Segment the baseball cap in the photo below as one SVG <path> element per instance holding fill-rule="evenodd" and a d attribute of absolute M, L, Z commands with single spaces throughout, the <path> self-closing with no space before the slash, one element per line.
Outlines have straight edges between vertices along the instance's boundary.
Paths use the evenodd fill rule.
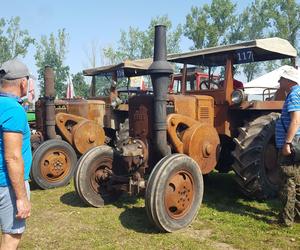
<path fill-rule="evenodd" d="M 3 79 L 8 80 L 12 80 L 21 78 L 26 77 L 30 77 L 34 79 L 35 78 L 31 76 L 28 69 L 26 65 L 20 61 L 16 59 L 11 59 L 13 60 L 9 60 L 3 63 L 0 68 L 0 78 Z"/>
<path fill-rule="evenodd" d="M 297 83 L 299 86 L 300 84 L 300 71 L 294 68 L 289 68 L 291 69 L 284 70 L 281 75 L 281 77 L 285 78 L 286 79 L 290 80 Z"/>

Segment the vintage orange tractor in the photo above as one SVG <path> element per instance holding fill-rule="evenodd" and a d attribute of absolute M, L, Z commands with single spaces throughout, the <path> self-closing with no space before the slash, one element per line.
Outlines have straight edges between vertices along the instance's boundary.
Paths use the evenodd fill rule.
<path fill-rule="evenodd" d="M 39 99 L 35 106 L 36 118 L 35 130 L 32 130 L 31 140 L 33 153 L 33 159 L 31 171 L 31 180 L 37 184 L 40 188 L 45 189 L 62 186 L 68 184 L 74 173 L 77 160 L 77 155 L 80 155 L 91 147 L 104 144 L 105 138 L 105 134 L 103 128 L 103 119 L 105 112 L 105 102 L 96 100 L 70 99 L 62 100 L 55 100 L 54 79 L 54 73 L 51 67 L 45 67 L 45 96 Z"/>
<path fill-rule="evenodd" d="M 252 197 L 261 199 L 274 195 L 278 184 L 276 165 L 276 151 L 274 143 L 274 123 L 282 107 L 283 101 L 247 101 L 242 88 L 235 88 L 232 68 L 234 64 L 289 58 L 295 58 L 297 52 L 286 40 L 275 38 L 258 40 L 168 56 L 168 61 L 185 64 L 181 84 L 180 93 L 167 95 L 172 67 L 166 61 L 165 26 L 156 26 L 155 33 L 154 61 L 149 70 L 152 80 L 153 94 L 134 96 L 129 99 L 129 137 L 121 135 L 116 147 L 102 146 L 95 147 L 84 153 L 78 162 L 74 179 L 76 191 L 81 199 L 88 205 L 100 207 L 117 199 L 122 191 L 132 195 L 144 193 L 146 210 L 150 219 L 160 230 L 168 232 L 176 231 L 189 225 L 195 217 L 201 204 L 204 189 L 202 175 L 210 172 L 218 165 L 219 171 L 226 171 L 225 167 L 233 161 L 233 168 L 237 175 L 237 180 L 244 193 Z M 211 87 L 213 76 L 205 80 L 205 87 L 198 89 L 187 88 L 186 83 L 187 64 L 209 67 L 208 75 L 211 76 L 213 67 L 220 66 L 225 67 L 225 79 L 217 82 L 215 78 Z M 194 83 L 190 86 L 202 86 Z"/>
<path fill-rule="evenodd" d="M 281 94 L 280 88 L 276 92 L 271 88 L 265 86 L 269 86 L 269 82 L 262 82 L 259 88 L 263 94 L 250 99 L 245 93 L 247 90 L 247 86 L 243 87 L 239 85 L 234 85 L 237 81 L 233 75 L 233 66 L 238 64 L 255 63 L 265 61 L 291 58 L 293 63 L 297 55 L 297 51 L 291 45 L 288 41 L 278 38 L 268 38 L 222 46 L 168 56 L 168 60 L 172 62 L 184 64 L 183 71 L 188 72 L 187 65 L 202 67 L 207 67 L 209 75 L 212 75 L 213 70 L 221 72 L 225 68 L 225 76 L 223 80 L 219 81 L 214 77 L 210 77 L 209 81 L 205 80 L 205 87 L 198 89 L 189 86 L 197 86 L 187 77 L 187 73 L 183 73 L 183 76 L 180 82 L 181 87 L 179 92 L 186 96 L 211 96 L 214 101 L 214 125 L 220 137 L 221 145 L 221 149 L 220 158 L 216 168 L 222 172 L 227 172 L 232 168 L 236 174 L 236 179 L 243 193 L 251 198 L 259 199 L 263 199 L 276 196 L 280 182 L 277 163 L 277 156 L 275 144 L 275 120 L 279 117 L 285 96 Z"/>
<path fill-rule="evenodd" d="M 74 180 L 77 193 L 84 202 L 95 207 L 99 207 L 118 198 L 121 192 L 126 192 L 133 195 L 144 193 L 148 216 L 160 230 L 170 232 L 178 230 L 189 225 L 195 217 L 201 204 L 204 190 L 202 174 L 206 174 L 213 170 L 217 162 L 220 142 L 217 131 L 214 127 L 214 100 L 211 96 L 173 95 L 168 97 L 168 87 L 173 69 L 170 63 L 166 62 L 166 35 L 165 26 L 156 26 L 155 33 L 154 60 L 148 71 L 152 78 L 153 94 L 136 95 L 129 98 L 129 137 L 120 135 L 120 140 L 116 147 L 110 147 L 105 145 L 94 147 L 81 156 L 78 162 Z"/>
<path fill-rule="evenodd" d="M 84 75 L 93 76 L 90 99 L 86 100 L 80 98 L 55 100 L 54 77 L 53 70 L 49 67 L 45 67 L 45 96 L 39 99 L 36 105 L 36 123 L 31 138 L 33 154 L 33 160 L 31 174 L 31 178 L 40 188 L 45 189 L 62 186 L 68 183 L 72 177 L 76 167 L 77 157 L 81 155 L 91 148 L 96 146 L 105 144 L 114 145 L 116 138 L 116 132 L 120 129 L 120 125 L 125 131 L 123 124 L 128 116 L 128 103 L 115 103 L 110 92 L 105 94 L 101 93 L 96 94 L 97 90 L 95 84 L 97 77 L 105 75 L 107 87 L 114 81 L 117 81 L 117 77 L 122 78 L 127 78 L 142 75 L 152 62 L 142 60 L 134 62 L 128 61 L 115 65 L 84 70 Z M 132 93 L 130 89 L 126 89 L 125 93 Z"/>

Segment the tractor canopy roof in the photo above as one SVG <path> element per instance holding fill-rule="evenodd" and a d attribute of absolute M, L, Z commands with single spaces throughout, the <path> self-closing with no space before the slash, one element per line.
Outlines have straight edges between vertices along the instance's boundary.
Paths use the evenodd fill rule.
<path fill-rule="evenodd" d="M 147 71 L 150 66 L 151 65 L 153 60 L 149 58 L 150 59 L 130 60 L 126 60 L 123 62 L 118 64 L 99 67 L 83 70 L 83 74 L 86 76 L 95 76 L 93 75 L 102 76 L 111 76 L 115 74 L 119 77 L 129 77 L 136 76 L 147 75 Z"/>
<path fill-rule="evenodd" d="M 238 64 L 262 61 L 274 60 L 279 59 L 292 58 L 297 56 L 297 51 L 287 40 L 275 37 L 271 38 L 260 39 L 228 45 L 219 46 L 215 47 L 207 48 L 184 53 L 172 54 L 168 55 L 168 61 L 173 62 L 185 64 L 197 65 L 210 66 L 220 66 L 225 65 L 228 57 L 232 57 L 233 61 L 233 64 Z"/>

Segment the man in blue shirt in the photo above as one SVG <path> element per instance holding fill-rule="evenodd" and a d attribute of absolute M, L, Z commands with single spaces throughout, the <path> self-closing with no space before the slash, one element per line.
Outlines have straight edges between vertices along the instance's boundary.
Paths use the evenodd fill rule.
<path fill-rule="evenodd" d="M 21 62 L 17 60 L 11 60 L 2 64 L 0 68 L 0 223 L 2 232 L 1 249 L 17 249 L 18 244 L 25 229 L 25 219 L 30 216 L 31 205 L 29 199 L 30 191 L 28 181 L 32 158 L 31 154 L 30 139 L 30 131 L 25 111 L 21 105 L 22 100 L 20 98 L 26 95 L 28 86 L 29 72 L 26 66 Z"/>
<path fill-rule="evenodd" d="M 282 186 L 280 196 L 283 206 L 279 220 L 283 225 L 292 226 L 294 219 L 300 219 L 300 162 L 294 162 L 293 156 L 291 150 L 291 143 L 294 137 L 296 136 L 300 137 L 300 74 L 298 70 L 294 69 L 284 71 L 279 81 L 281 89 L 285 91 L 287 95 L 281 114 L 281 118 L 277 120 L 275 133 L 276 137 L 276 145 L 279 151 L 278 158 L 278 163 L 280 167 L 282 176 Z"/>

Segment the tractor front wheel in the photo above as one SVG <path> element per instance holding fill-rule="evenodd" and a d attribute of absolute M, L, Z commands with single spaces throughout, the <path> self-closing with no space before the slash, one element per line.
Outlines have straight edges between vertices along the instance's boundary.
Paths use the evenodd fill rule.
<path fill-rule="evenodd" d="M 62 140 L 55 139 L 51 139 L 44 142 L 39 146 L 36 149 L 33 153 L 32 164 L 30 176 L 32 181 L 38 186 L 43 189 L 47 189 L 59 187 L 67 185 L 70 181 L 73 176 L 76 166 L 77 156 L 74 150 L 70 144 Z"/>
<path fill-rule="evenodd" d="M 157 163 L 150 176 L 147 184 L 145 200 L 145 205 L 149 219 L 162 231 L 167 232 L 172 232 L 187 227 L 194 219 L 202 202 L 204 186 L 200 168 L 196 162 L 188 156 L 181 154 L 174 154 L 164 157 L 161 161 Z"/>
<path fill-rule="evenodd" d="M 106 204 L 114 201 L 120 196 L 121 192 L 112 188 L 110 184 L 114 164 L 114 150 L 110 147 L 105 145 L 101 145 L 90 149 L 86 153 L 82 155 L 77 164 L 77 168 L 74 177 L 75 190 L 84 203 L 88 205 L 96 207 L 100 207 Z"/>

